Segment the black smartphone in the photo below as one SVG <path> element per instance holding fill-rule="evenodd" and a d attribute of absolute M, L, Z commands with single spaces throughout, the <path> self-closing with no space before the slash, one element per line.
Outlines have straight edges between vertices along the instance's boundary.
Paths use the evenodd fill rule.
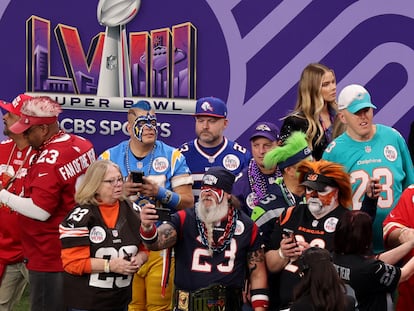
<path fill-rule="evenodd" d="M 142 183 L 142 184 L 144 183 L 143 179 L 144 173 L 141 171 L 133 171 L 131 172 L 132 180 L 135 183 Z"/>
<path fill-rule="evenodd" d="M 296 243 L 296 240 L 295 235 L 293 230 L 287 228 L 283 228 L 282 231 L 282 238 L 283 236 L 287 237 L 291 237 L 292 238 L 294 243 Z"/>
<path fill-rule="evenodd" d="M 159 217 L 158 221 L 171 221 L 171 216 L 170 209 L 167 208 L 157 207 L 155 208 L 157 213 L 156 213 Z"/>

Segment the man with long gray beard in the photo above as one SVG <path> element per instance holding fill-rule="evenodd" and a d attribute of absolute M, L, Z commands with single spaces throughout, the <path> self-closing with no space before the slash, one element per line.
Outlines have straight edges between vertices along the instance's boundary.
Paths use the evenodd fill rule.
<path fill-rule="evenodd" d="M 173 310 L 177 311 L 200 310 L 240 310 L 242 305 L 242 289 L 246 275 L 249 275 L 251 286 L 251 299 L 254 310 L 267 310 L 268 299 L 267 290 L 267 276 L 261 239 L 257 225 L 250 218 L 235 207 L 235 197 L 231 195 L 235 176 L 223 167 L 212 167 L 203 175 L 200 196 L 195 208 L 181 210 L 171 216 L 171 220 L 165 222 L 157 228 L 158 215 L 154 205 L 148 204 L 142 207 L 140 233 L 144 242 L 150 250 L 158 250 L 174 246 L 176 259 L 175 268 L 175 288 Z"/>

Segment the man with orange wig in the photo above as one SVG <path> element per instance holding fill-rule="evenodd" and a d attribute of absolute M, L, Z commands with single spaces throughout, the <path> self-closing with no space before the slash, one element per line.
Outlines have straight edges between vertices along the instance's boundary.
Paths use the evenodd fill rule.
<path fill-rule="evenodd" d="M 288 309 L 293 299 L 293 289 L 300 280 L 299 270 L 297 260 L 304 250 L 310 247 L 315 246 L 332 250 L 333 246 L 333 238 L 337 222 L 342 214 L 352 205 L 352 198 L 350 177 L 344 170 L 343 166 L 339 164 L 322 160 L 314 162 L 307 160 L 303 160 L 298 164 L 299 182 L 305 189 L 306 203 L 290 207 L 283 212 L 276 222 L 270 241 L 266 247 L 266 264 L 271 272 L 279 272 L 279 282 L 278 291 L 270 297 L 271 310 L 275 309 L 280 310 Z"/>

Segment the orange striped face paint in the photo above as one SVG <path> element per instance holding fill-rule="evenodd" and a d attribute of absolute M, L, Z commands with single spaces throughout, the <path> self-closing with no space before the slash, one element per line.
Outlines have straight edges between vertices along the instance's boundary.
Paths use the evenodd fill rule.
<path fill-rule="evenodd" d="M 338 206 L 338 189 L 330 186 L 326 186 L 324 191 L 317 191 L 306 186 L 306 199 L 308 206 L 309 210 L 316 218 L 320 218 L 324 216 L 334 209 Z"/>

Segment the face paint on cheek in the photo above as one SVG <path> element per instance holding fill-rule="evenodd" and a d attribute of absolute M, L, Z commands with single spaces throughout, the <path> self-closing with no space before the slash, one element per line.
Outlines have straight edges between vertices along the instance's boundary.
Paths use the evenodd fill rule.
<path fill-rule="evenodd" d="M 327 186 L 324 192 L 318 192 L 318 197 L 320 200 L 323 206 L 329 206 L 335 201 L 337 194 L 337 189 L 329 186 Z"/>
<path fill-rule="evenodd" d="M 159 134 L 158 133 L 157 124 L 157 119 L 155 115 L 150 115 L 148 112 L 147 117 L 147 123 L 144 125 L 150 129 L 153 129 L 155 131 L 155 135 Z"/>
<path fill-rule="evenodd" d="M 204 192 L 210 192 L 214 194 L 217 197 L 218 203 L 221 203 L 224 197 L 224 191 L 221 189 L 212 187 L 208 187 L 202 186 L 201 189 L 200 195 Z"/>
<path fill-rule="evenodd" d="M 141 143 L 142 141 L 142 135 L 143 129 L 142 127 L 140 128 L 135 128 L 134 131 L 135 136 Z"/>
<path fill-rule="evenodd" d="M 306 188 L 306 198 L 308 205 L 309 210 L 314 216 L 318 218 L 322 217 L 332 211 L 336 207 L 337 195 L 338 192 L 337 189 L 329 186 L 326 186 L 323 192 L 315 191 L 311 189 Z"/>
<path fill-rule="evenodd" d="M 140 117 L 139 117 L 134 121 L 133 128 L 133 133 L 136 138 L 140 141 L 142 141 L 142 135 L 143 123 L 146 121 L 144 121 L 142 116 Z"/>
<path fill-rule="evenodd" d="M 315 190 L 308 187 L 305 188 L 305 193 L 306 201 L 308 201 L 312 199 L 312 198 L 317 199 L 319 200 L 318 193 L 319 192 Z"/>

